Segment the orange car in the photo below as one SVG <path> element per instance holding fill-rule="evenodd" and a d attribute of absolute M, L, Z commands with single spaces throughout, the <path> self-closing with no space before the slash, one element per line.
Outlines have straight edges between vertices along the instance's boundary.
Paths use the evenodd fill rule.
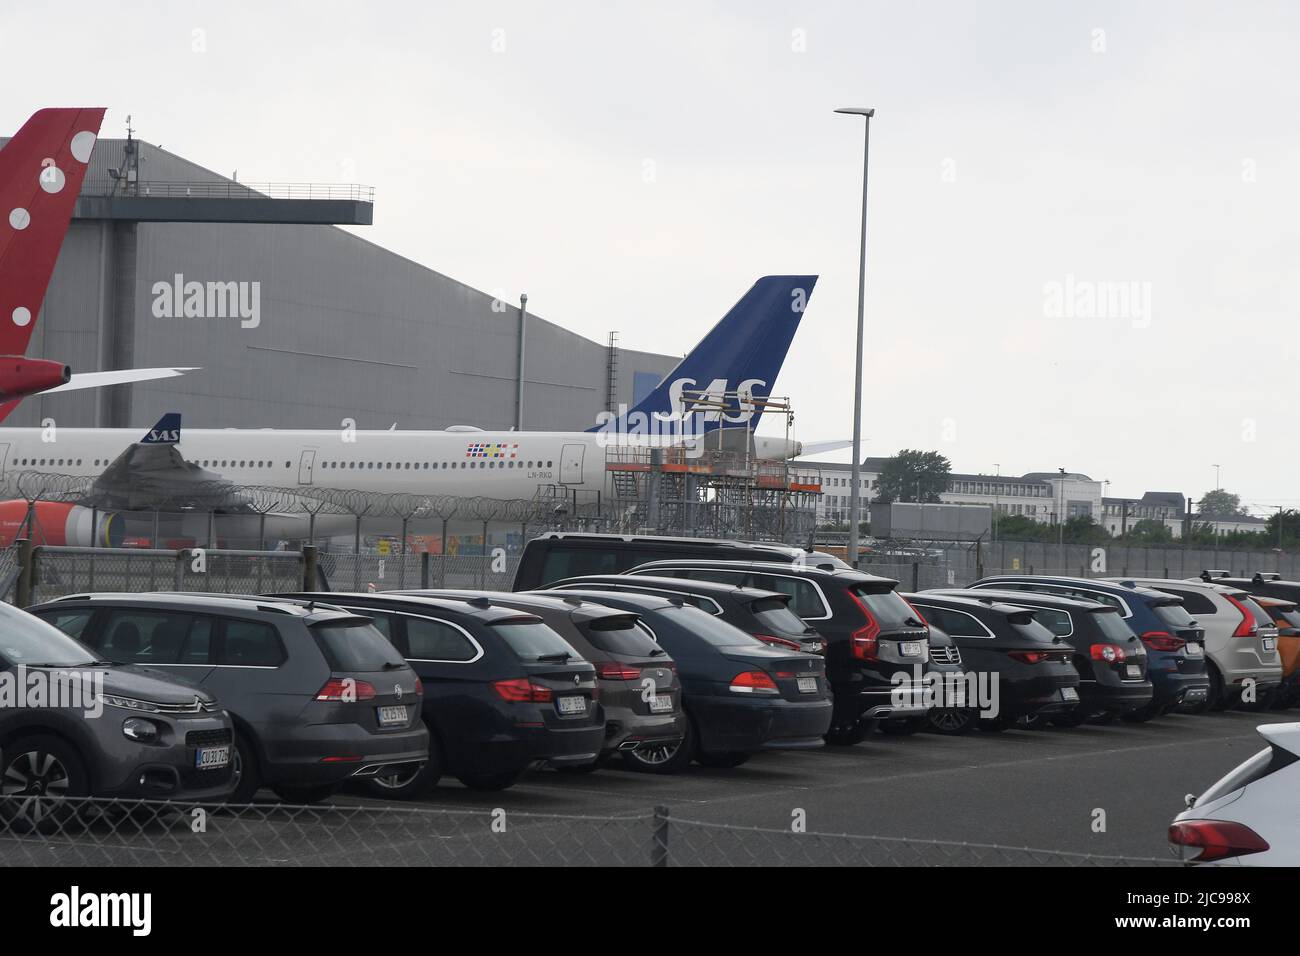
<path fill-rule="evenodd" d="M 1283 668 L 1283 683 L 1273 702 L 1274 707 L 1280 709 L 1300 704 L 1300 609 L 1295 601 L 1278 597 L 1255 594 L 1254 599 L 1278 625 L 1278 649 Z"/>

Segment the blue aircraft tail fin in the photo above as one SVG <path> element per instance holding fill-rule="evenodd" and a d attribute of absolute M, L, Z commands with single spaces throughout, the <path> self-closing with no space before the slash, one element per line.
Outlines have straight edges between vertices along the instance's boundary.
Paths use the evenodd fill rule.
<path fill-rule="evenodd" d="M 167 413 L 143 436 L 139 444 L 178 444 L 181 439 L 181 413 Z"/>

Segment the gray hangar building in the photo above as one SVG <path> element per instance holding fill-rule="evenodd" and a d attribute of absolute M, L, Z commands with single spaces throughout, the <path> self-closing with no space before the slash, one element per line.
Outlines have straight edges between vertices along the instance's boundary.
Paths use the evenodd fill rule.
<path fill-rule="evenodd" d="M 506 430 L 516 423 L 520 310 L 490 296 L 338 228 L 372 222 L 373 195 L 363 186 L 242 185 L 137 139 L 99 140 L 29 348 L 30 356 L 64 361 L 76 371 L 154 367 L 200 367 L 183 377 L 24 399 L 5 424 L 34 427 L 49 417 L 64 427 L 130 427 L 145 430 L 165 412 L 180 411 L 188 427 L 337 428 L 347 418 L 361 428 L 442 428 L 458 424 Z M 594 425 L 599 412 L 637 399 L 677 364 L 678 357 L 617 349 L 615 342 L 597 343 L 530 314 L 525 326 L 524 427 L 531 430 L 581 430 Z M 173 292 L 178 282 L 223 283 L 205 302 L 216 314 L 187 317 Z"/>

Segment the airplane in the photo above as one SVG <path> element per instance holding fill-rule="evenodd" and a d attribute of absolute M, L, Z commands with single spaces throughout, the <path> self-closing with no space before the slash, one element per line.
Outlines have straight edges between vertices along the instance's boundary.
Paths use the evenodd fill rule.
<path fill-rule="evenodd" d="M 25 356 L 78 196 L 106 109 L 102 108 L 50 108 L 37 111 L 0 151 L 0 243 L 0 421 L 26 396 L 172 377 L 194 369 L 182 368 L 129 369 L 75 374 L 62 362 Z"/>
<path fill-rule="evenodd" d="M 145 509 L 197 511 L 241 509 L 241 485 L 297 489 L 307 498 L 316 489 L 433 496 L 533 499 L 543 485 L 564 496 L 574 491 L 604 491 L 607 486 L 606 453 L 639 455 L 646 448 L 676 449 L 683 455 L 702 442 L 727 441 L 728 431 L 745 437 L 755 457 L 796 457 L 802 449 L 797 441 L 753 435 L 817 279 L 815 275 L 760 277 L 693 350 L 635 407 L 604 415 L 590 430 L 579 432 L 489 431 L 462 425 L 440 430 L 181 429 L 180 415 L 170 412 L 142 437 L 133 430 L 58 428 L 54 441 L 40 428 L 0 428 L 0 478 L 36 473 L 86 480 L 85 500 L 70 502 L 37 501 L 30 516 L 27 501 L 0 502 L 0 537 L 23 520 L 36 519 L 46 534 L 45 543 L 113 543 L 111 513 Z"/>

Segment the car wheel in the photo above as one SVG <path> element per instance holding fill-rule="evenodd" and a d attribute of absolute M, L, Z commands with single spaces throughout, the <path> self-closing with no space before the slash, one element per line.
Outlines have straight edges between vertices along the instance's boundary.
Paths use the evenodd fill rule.
<path fill-rule="evenodd" d="M 338 789 L 336 785 L 321 785 L 312 787 L 286 786 L 273 787 L 273 790 L 283 803 L 307 805 L 318 803 L 331 797 Z"/>
<path fill-rule="evenodd" d="M 878 722 L 869 718 L 858 718 L 857 720 L 840 723 L 833 723 L 826 733 L 823 738 L 828 745 L 835 746 L 852 746 L 860 743 L 873 733 Z"/>
<path fill-rule="evenodd" d="M 262 785 L 260 769 L 253 744 L 249 737 L 236 731 L 234 737 L 234 745 L 232 749 L 232 781 L 235 787 L 226 802 L 234 804 L 249 804 Z"/>
<path fill-rule="evenodd" d="M 944 735 L 965 735 L 974 729 L 976 721 L 975 712 L 962 708 L 943 708 L 930 711 L 927 717 L 928 729 L 932 732 Z"/>
<path fill-rule="evenodd" d="M 69 805 L 65 798 L 86 797 L 89 793 L 89 776 L 80 757 L 72 746 L 59 738 L 41 735 L 20 739 L 5 748 L 3 765 L 0 769 L 0 795 L 6 798 L 0 807 L 0 814 L 9 830 L 21 833 L 32 832 L 51 833 L 60 830 L 76 812 L 75 805 Z"/>
<path fill-rule="evenodd" d="M 1214 664 L 1210 662 L 1207 667 L 1207 674 L 1210 683 L 1206 701 L 1206 709 L 1212 711 L 1223 711 L 1228 707 L 1229 703 L 1221 674 Z"/>
<path fill-rule="evenodd" d="M 677 773 L 688 767 L 694 759 L 696 744 L 696 735 L 693 728 L 693 722 L 688 719 L 685 725 L 683 738 L 675 743 L 656 743 L 634 750 L 620 752 L 624 768 L 637 772 L 661 774 L 672 774 Z"/>
<path fill-rule="evenodd" d="M 458 778 L 463 785 L 469 789 L 484 792 L 500 791 L 510 788 L 522 775 L 522 770 L 505 772 L 484 774 L 468 773 L 460 775 Z"/>
<path fill-rule="evenodd" d="M 728 769 L 737 767 L 748 761 L 753 754 L 749 752 L 733 751 L 716 752 L 712 753 L 700 751 L 694 759 L 702 766 L 717 769 Z"/>
<path fill-rule="evenodd" d="M 925 717 L 884 720 L 880 725 L 880 730 L 886 734 L 903 736 L 915 734 L 928 726 L 929 720 Z"/>

